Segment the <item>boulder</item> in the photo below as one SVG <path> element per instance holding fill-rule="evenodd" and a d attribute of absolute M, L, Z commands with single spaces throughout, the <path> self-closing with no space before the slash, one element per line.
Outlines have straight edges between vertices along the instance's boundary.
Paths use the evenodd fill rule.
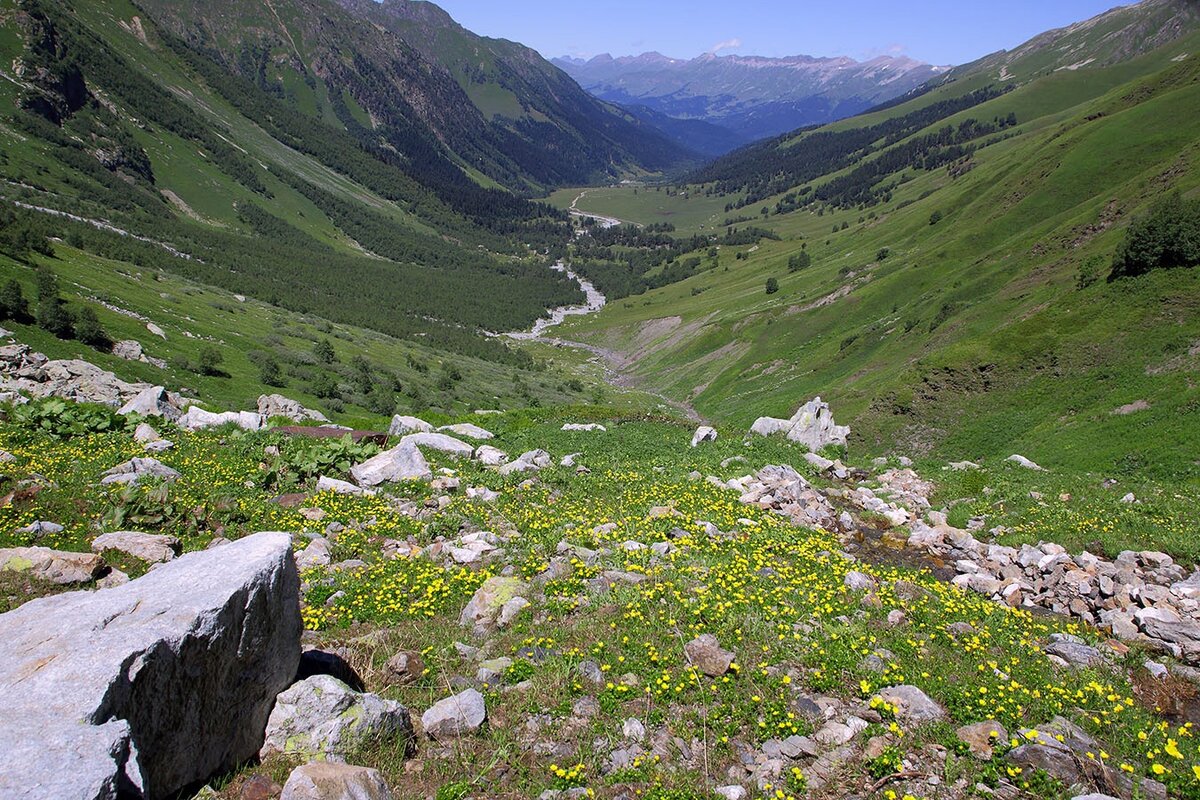
<path fill-rule="evenodd" d="M 485 440 L 494 438 L 494 434 L 476 425 L 468 423 L 461 423 L 441 427 L 436 430 L 441 431 L 447 431 L 457 435 L 480 440 Z"/>
<path fill-rule="evenodd" d="M 790 440 L 806 446 L 811 451 L 816 452 L 830 445 L 846 446 L 850 431 L 850 427 L 835 425 L 829 405 L 818 396 L 799 408 L 789 420 L 766 417 L 759 418 L 752 426 L 751 432 L 758 435 L 767 436 L 783 433 Z"/>
<path fill-rule="evenodd" d="M 136 426 L 133 436 L 134 441 L 143 444 L 148 444 L 153 442 L 162 441 L 161 437 L 154 428 L 147 423 L 143 422 Z"/>
<path fill-rule="evenodd" d="M 426 433 L 435 431 L 433 425 L 414 416 L 396 415 L 392 419 L 388 431 L 388 436 L 403 436 L 410 433 Z"/>
<path fill-rule="evenodd" d="M 509 458 L 508 454 L 501 450 L 495 447 L 487 445 L 482 445 L 474 450 L 474 458 L 485 466 L 501 466 L 508 462 Z"/>
<path fill-rule="evenodd" d="M 181 542 L 173 536 L 126 531 L 101 534 L 92 542 L 91 548 L 94 553 L 100 554 L 109 549 L 120 551 L 148 563 L 163 563 L 172 560 L 181 553 Z"/>
<path fill-rule="evenodd" d="M 716 677 L 722 676 L 728 672 L 734 660 L 734 654 L 730 651 L 721 648 L 719 641 L 714 635 L 705 633 L 685 645 L 685 653 L 689 662 L 702 672 L 709 676 Z"/>
<path fill-rule="evenodd" d="M 424 713 L 421 718 L 423 730 L 429 736 L 435 739 L 450 739 L 478 731 L 487 719 L 486 705 L 483 695 L 477 690 L 472 688 L 455 695 L 440 700 Z"/>
<path fill-rule="evenodd" d="M 1006 458 L 1005 461 L 1014 463 L 1024 468 L 1036 471 L 1045 471 L 1043 468 L 1034 462 L 1027 458 L 1018 454 L 1014 454 Z"/>
<path fill-rule="evenodd" d="M 353 480 L 361 487 L 368 488 L 390 482 L 413 480 L 428 480 L 432 478 L 432 472 L 428 463 L 418 448 L 402 439 L 401 444 L 396 447 L 381 453 L 353 467 L 350 472 Z"/>
<path fill-rule="evenodd" d="M 695 431 L 690 444 L 693 448 L 698 446 L 702 443 L 712 442 L 717 440 L 718 434 L 715 429 L 709 426 L 701 426 Z"/>
<path fill-rule="evenodd" d="M 144 359 L 144 354 L 142 346 L 137 340 L 123 340 L 114 343 L 111 352 L 116 357 L 131 361 L 140 361 Z"/>
<path fill-rule="evenodd" d="M 181 477 L 179 472 L 163 464 L 156 459 L 148 457 L 142 458 L 135 457 L 104 472 L 102 477 L 101 484 L 106 485 L 116 483 L 136 483 L 146 479 L 155 479 L 172 482 Z"/>
<path fill-rule="evenodd" d="M 5 658 L 0 665 L 0 754 L 6 767 L 0 771 L 0 797 L 17 800 L 166 797 L 231 769 L 257 754 L 274 698 L 294 676 L 300 651 L 299 580 L 292 561 L 288 534 L 260 533 L 212 551 L 186 555 L 120 587 L 40 598 L 0 617 L 0 638 L 5 644 Z"/>
<path fill-rule="evenodd" d="M 299 423 L 311 421 L 324 423 L 330 420 L 321 412 L 303 407 L 299 402 L 278 394 L 260 395 L 257 401 L 257 412 L 264 420 L 274 417 L 283 417 Z"/>
<path fill-rule="evenodd" d="M 261 429 L 263 422 L 261 415 L 250 411 L 214 413 L 207 411 L 196 406 L 190 406 L 178 421 L 179 427 L 192 431 L 232 424 L 245 430 L 254 431 Z"/>
<path fill-rule="evenodd" d="M 58 584 L 87 583 L 99 577 L 104 573 L 105 566 L 101 557 L 91 553 L 79 553 L 58 551 L 45 547 L 18 547 L 16 548 L 0 549 L 0 571 L 27 573 L 41 579 Z"/>
<path fill-rule="evenodd" d="M 392 800 L 392 795 L 381 773 L 375 769 L 328 762 L 312 762 L 293 769 L 283 789 L 279 800 Z"/>
<path fill-rule="evenodd" d="M 413 730 L 408 710 L 399 703 L 356 691 L 341 681 L 329 675 L 315 675 L 293 685 L 278 696 L 266 726 L 265 740 L 260 751 L 261 758 L 276 753 L 342 763 L 346 755 L 365 742 L 400 737 L 411 743 Z"/>
<path fill-rule="evenodd" d="M 575 432 L 606 432 L 607 428 L 604 425 L 596 423 L 566 423 L 561 428 L 562 431 Z"/>
<path fill-rule="evenodd" d="M 526 472 L 535 472 L 553 466 L 554 461 L 551 455 L 545 450 L 538 449 L 523 453 L 515 460 L 500 467 L 499 473 L 504 476 Z"/>
<path fill-rule="evenodd" d="M 885 701 L 896 708 L 896 718 L 902 722 L 921 725 L 945 719 L 947 715 L 946 710 L 916 686 L 908 685 L 899 685 L 885 688 L 879 692 L 879 696 Z"/>
<path fill-rule="evenodd" d="M 178 420 L 181 414 L 178 404 L 178 399 L 173 397 L 163 386 L 152 386 L 141 391 L 117 410 L 121 415 L 138 414 L 144 416 L 157 416 L 172 421 Z"/>
<path fill-rule="evenodd" d="M 434 433 L 417 433 L 403 436 L 399 446 L 410 445 L 442 452 L 457 458 L 470 458 L 474 452 L 474 447 L 460 440 L 442 433 L 432 432 Z"/>
<path fill-rule="evenodd" d="M 473 627 L 476 633 L 483 635 L 494 629 L 501 612 L 506 603 L 515 598 L 524 596 L 529 591 L 529 584 L 517 578 L 501 576 L 494 576 L 487 579 L 474 594 L 460 615 L 460 625 Z"/>

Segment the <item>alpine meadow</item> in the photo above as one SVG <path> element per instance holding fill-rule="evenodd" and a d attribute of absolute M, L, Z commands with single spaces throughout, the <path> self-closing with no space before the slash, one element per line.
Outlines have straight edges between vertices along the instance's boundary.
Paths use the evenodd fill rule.
<path fill-rule="evenodd" d="M 0 0 L 0 643 L 0 797 L 4 800 L 836 800 L 1200 800 L 1200 1 L 945 4 L 861 1 L 840 11 L 768 0 L 739 9 L 715 0 L 645 6 L 397 0 Z"/>

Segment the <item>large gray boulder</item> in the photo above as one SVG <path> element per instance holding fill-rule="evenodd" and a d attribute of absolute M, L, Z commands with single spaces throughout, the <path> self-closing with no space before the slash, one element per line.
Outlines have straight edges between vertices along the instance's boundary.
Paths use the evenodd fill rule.
<path fill-rule="evenodd" d="M 265 741 L 260 752 L 262 757 L 275 753 L 340 762 L 358 746 L 378 740 L 399 737 L 411 741 L 414 735 L 409 711 L 399 703 L 356 691 L 340 680 L 329 675 L 318 674 L 296 683 L 278 696 L 266 727 Z"/>
<path fill-rule="evenodd" d="M 275 697 L 295 675 L 300 651 L 299 582 L 286 533 L 261 533 L 214 550 L 186 555 L 122 586 L 93 592 L 76 592 L 32 601 L 0 617 L 0 639 L 6 655 L 0 666 L 0 754 L 0 796 L 9 800 L 115 800 L 119 797 L 166 797 L 255 756 Z"/>
<path fill-rule="evenodd" d="M 353 467 L 350 471 L 353 480 L 359 487 L 370 488 L 385 483 L 410 480 L 428 480 L 432 478 L 431 468 L 419 449 L 415 446 L 402 440 L 400 445 L 377 455 Z"/>
<path fill-rule="evenodd" d="M 439 427 L 437 431 L 442 431 L 479 440 L 486 440 L 494 438 L 494 434 L 487 430 L 479 426 L 469 423 L 461 423 Z"/>

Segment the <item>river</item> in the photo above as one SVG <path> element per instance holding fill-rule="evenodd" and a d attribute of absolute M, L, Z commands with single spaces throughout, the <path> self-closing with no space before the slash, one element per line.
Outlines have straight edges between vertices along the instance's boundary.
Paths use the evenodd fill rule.
<path fill-rule="evenodd" d="M 554 270 L 562 272 L 577 283 L 585 294 L 586 300 L 584 305 L 562 306 L 551 309 L 548 316 L 537 320 L 529 331 L 506 333 L 509 338 L 520 340 L 532 340 L 542 338 L 547 330 L 562 323 L 569 316 L 580 316 L 598 312 L 606 303 L 606 297 L 592 283 L 568 268 L 563 262 L 551 266 Z"/>

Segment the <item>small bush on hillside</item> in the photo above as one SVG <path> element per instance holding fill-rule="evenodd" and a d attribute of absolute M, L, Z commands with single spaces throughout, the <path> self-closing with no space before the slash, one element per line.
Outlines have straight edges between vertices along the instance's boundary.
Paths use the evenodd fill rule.
<path fill-rule="evenodd" d="M 102 351 L 110 351 L 113 346 L 113 341 L 101 324 L 96 314 L 92 308 L 85 306 L 76 314 L 74 322 L 74 334 L 83 343 Z"/>
<path fill-rule="evenodd" d="M 15 280 L 9 280 L 0 290 L 0 319 L 10 319 L 20 321 L 26 321 L 29 317 L 29 307 L 27 299 L 24 297 L 21 285 Z"/>
<path fill-rule="evenodd" d="M 936 225 L 943 219 L 943 214 L 940 210 L 936 210 L 930 215 L 929 223 L 931 226 Z"/>
<path fill-rule="evenodd" d="M 217 376 L 222 374 L 220 367 L 224 360 L 223 355 L 219 349 L 210 345 L 206 345 L 201 348 L 198 354 L 198 370 L 201 374 L 211 376 Z"/>
<path fill-rule="evenodd" d="M 779 285 L 777 279 L 772 277 L 767 279 L 765 287 L 766 294 L 770 295 L 779 291 Z"/>
<path fill-rule="evenodd" d="M 1146 216 L 1136 219 L 1130 226 L 1124 241 L 1115 254 L 1110 280 L 1141 275 L 1156 269 L 1194 267 L 1200 264 L 1200 198 L 1184 200 L 1178 192 L 1156 202 Z"/>

